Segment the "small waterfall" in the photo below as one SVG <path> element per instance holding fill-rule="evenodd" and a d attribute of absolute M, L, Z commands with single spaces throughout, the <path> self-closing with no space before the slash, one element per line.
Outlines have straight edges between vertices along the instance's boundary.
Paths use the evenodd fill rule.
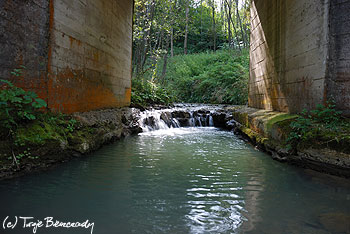
<path fill-rule="evenodd" d="M 144 132 L 152 131 L 157 130 L 162 130 L 174 128 L 187 127 L 210 127 L 214 126 L 214 122 L 212 114 L 209 110 L 205 109 L 177 108 L 172 109 L 154 110 L 148 110 L 141 113 L 139 121 L 139 124 L 143 131 Z"/>
<path fill-rule="evenodd" d="M 198 126 L 202 127 L 203 126 L 201 120 L 201 119 L 198 115 L 196 118 L 196 126 Z"/>
<path fill-rule="evenodd" d="M 189 126 L 193 127 L 197 126 L 195 124 L 195 120 L 193 116 L 193 112 L 190 113 Z"/>
<path fill-rule="evenodd" d="M 175 128 L 180 128 L 180 124 L 178 120 L 176 118 L 172 118 L 172 126 Z"/>
<path fill-rule="evenodd" d="M 209 117 L 209 126 L 212 127 L 214 126 L 214 121 L 212 116 L 210 114 Z"/>
<path fill-rule="evenodd" d="M 161 113 L 158 111 L 144 111 L 141 115 L 139 122 L 140 126 L 144 132 L 163 129 L 169 129 L 169 127 L 161 118 Z"/>

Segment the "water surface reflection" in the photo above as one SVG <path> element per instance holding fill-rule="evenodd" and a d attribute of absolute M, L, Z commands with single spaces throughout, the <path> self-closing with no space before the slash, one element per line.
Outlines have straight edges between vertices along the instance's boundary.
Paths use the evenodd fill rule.
<path fill-rule="evenodd" d="M 231 133 L 212 128 L 180 128 L 150 132 L 126 139 L 106 147 L 95 153 L 94 157 L 79 159 L 60 166 L 53 170 L 11 180 L 0 182 L 0 220 L 7 215 L 18 215 L 38 217 L 54 216 L 62 220 L 91 220 L 95 222 L 95 234 L 125 233 L 329 233 L 329 225 L 324 223 L 325 217 L 340 217 L 335 221 L 343 220 L 350 211 L 350 187 L 348 181 L 338 183 L 339 179 L 326 177 L 273 161 L 269 156 L 257 151 Z M 59 229 L 41 231 L 45 234 L 56 233 L 86 233 L 86 230 L 66 230 Z M 24 233 L 23 230 L 16 229 L 8 233 Z"/>

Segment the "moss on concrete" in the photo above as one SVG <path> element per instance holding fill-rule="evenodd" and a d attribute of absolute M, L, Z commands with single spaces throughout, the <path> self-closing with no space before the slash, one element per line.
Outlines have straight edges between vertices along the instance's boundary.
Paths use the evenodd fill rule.
<path fill-rule="evenodd" d="M 280 113 L 275 115 L 266 122 L 266 130 L 267 132 L 271 130 L 273 126 L 277 126 L 287 131 L 290 130 L 290 124 L 296 117 L 297 119 L 297 115 L 293 115 L 284 113 Z"/>
<path fill-rule="evenodd" d="M 260 145 L 264 145 L 265 143 L 265 142 L 269 139 L 257 133 L 249 128 L 245 127 L 241 127 L 240 130 L 255 143 Z"/>
<path fill-rule="evenodd" d="M 265 127 L 264 131 L 266 136 L 269 136 L 276 140 L 280 141 L 282 145 L 286 145 L 286 141 L 292 129 L 290 126 L 293 120 L 297 119 L 297 115 L 294 115 L 282 113 L 278 113 L 269 118 L 265 121 L 264 127 Z"/>
<path fill-rule="evenodd" d="M 274 159 L 290 162 L 304 167 L 308 167 L 323 172 L 327 172 L 336 175 L 350 177 L 350 119 L 343 119 L 335 129 L 327 128 L 321 124 L 316 123 L 311 125 L 310 129 L 301 140 L 291 147 L 287 139 L 292 131 L 291 123 L 297 119 L 299 115 L 293 115 L 284 113 L 261 110 L 250 108 L 243 108 L 233 111 L 232 117 L 241 124 L 237 126 L 241 132 L 249 138 L 256 145 L 270 153 Z"/>
<path fill-rule="evenodd" d="M 232 114 L 235 120 L 241 124 L 246 127 L 249 127 L 249 124 L 248 113 L 237 111 L 233 112 Z"/>

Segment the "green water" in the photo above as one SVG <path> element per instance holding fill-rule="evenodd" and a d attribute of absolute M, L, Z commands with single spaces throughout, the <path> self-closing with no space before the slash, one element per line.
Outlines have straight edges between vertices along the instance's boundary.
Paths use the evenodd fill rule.
<path fill-rule="evenodd" d="M 267 155 L 258 151 L 231 133 L 212 128 L 181 128 L 151 132 L 127 138 L 112 145 L 107 146 L 88 157 L 71 161 L 51 170 L 15 179 L 0 182 L 0 223 L 1 227 L 6 216 L 13 220 L 15 216 L 30 216 L 43 221 L 45 217 L 51 216 L 60 221 L 89 221 L 94 223 L 93 233 L 99 234 L 130 233 L 330 233 L 319 220 L 320 215 L 331 213 L 350 214 L 350 187 L 348 181 L 329 177 L 274 161 Z M 91 233 L 91 229 L 77 228 L 49 228 L 41 227 L 36 231 L 43 234 L 56 233 Z M 13 229 L 0 229 L 0 233 L 33 233 L 33 229 L 17 226 Z"/>

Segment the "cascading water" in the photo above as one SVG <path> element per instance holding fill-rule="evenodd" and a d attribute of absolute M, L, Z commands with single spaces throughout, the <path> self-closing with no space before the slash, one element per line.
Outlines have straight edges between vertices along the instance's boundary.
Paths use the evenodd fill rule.
<path fill-rule="evenodd" d="M 209 126 L 214 126 L 214 123 L 213 118 L 210 114 L 209 116 Z"/>
<path fill-rule="evenodd" d="M 185 127 L 214 127 L 214 121 L 212 115 L 213 114 L 208 108 L 204 108 L 200 106 L 190 106 L 192 107 L 180 108 L 176 107 L 171 109 L 155 110 L 149 110 L 142 112 L 139 120 L 139 124 L 143 131 L 144 132 L 174 128 Z"/>
<path fill-rule="evenodd" d="M 139 123 L 144 132 L 150 131 L 153 130 L 165 129 L 169 128 L 167 124 L 161 119 L 161 115 L 160 111 L 143 111 L 140 117 Z"/>
<path fill-rule="evenodd" d="M 195 127 L 195 122 L 192 111 L 190 114 L 189 126 L 190 124 L 191 127 Z"/>

